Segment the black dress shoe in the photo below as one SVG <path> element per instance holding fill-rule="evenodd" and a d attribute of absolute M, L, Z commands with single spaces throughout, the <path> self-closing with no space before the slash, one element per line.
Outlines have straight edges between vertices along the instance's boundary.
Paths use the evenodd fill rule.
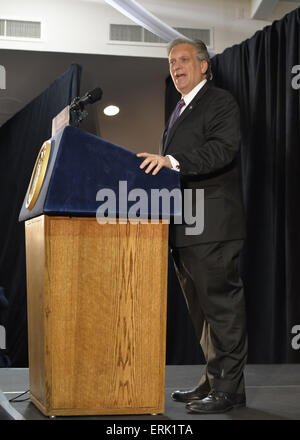
<path fill-rule="evenodd" d="M 202 387 L 197 387 L 193 389 L 185 391 L 176 391 L 171 394 L 172 399 L 179 402 L 185 402 L 185 403 L 193 401 L 201 400 L 208 396 L 209 390 L 206 390 Z"/>
<path fill-rule="evenodd" d="M 222 413 L 232 409 L 232 408 L 243 407 L 246 405 L 246 399 L 245 394 L 234 394 L 218 391 L 212 390 L 206 398 L 193 402 L 187 404 L 186 409 L 190 412 L 203 414 L 207 414 Z"/>

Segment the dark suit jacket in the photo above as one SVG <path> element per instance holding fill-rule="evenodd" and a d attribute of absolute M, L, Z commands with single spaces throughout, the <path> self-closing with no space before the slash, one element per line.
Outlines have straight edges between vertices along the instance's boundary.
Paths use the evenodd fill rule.
<path fill-rule="evenodd" d="M 240 239 L 244 239 L 245 231 L 244 215 L 239 167 L 237 158 L 240 146 L 240 132 L 239 109 L 234 99 L 229 92 L 212 86 L 208 81 L 198 93 L 188 107 L 184 110 L 171 129 L 165 144 L 161 143 L 161 155 L 172 155 L 180 164 L 180 171 L 182 188 L 204 189 L 204 232 L 200 235 L 186 235 L 185 231 L 186 225 L 170 225 L 170 241 L 173 246 L 185 246 L 203 243 Z"/>

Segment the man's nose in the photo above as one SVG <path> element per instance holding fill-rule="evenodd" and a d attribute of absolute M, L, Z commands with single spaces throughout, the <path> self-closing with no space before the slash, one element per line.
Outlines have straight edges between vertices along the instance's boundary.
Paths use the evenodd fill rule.
<path fill-rule="evenodd" d="M 176 61 L 176 63 L 175 61 L 172 67 L 174 72 L 179 71 L 177 70 L 181 69 L 182 66 L 180 61 Z"/>

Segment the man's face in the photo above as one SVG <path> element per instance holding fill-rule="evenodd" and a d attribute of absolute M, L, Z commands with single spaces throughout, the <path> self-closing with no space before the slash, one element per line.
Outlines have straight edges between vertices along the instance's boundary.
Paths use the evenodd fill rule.
<path fill-rule="evenodd" d="M 187 94 L 199 83 L 206 78 L 206 73 L 208 66 L 206 61 L 199 62 L 196 55 L 196 48 L 190 44 L 182 43 L 184 44 L 179 44 L 172 49 L 169 55 L 169 61 L 170 73 L 176 88 L 184 97 Z"/>

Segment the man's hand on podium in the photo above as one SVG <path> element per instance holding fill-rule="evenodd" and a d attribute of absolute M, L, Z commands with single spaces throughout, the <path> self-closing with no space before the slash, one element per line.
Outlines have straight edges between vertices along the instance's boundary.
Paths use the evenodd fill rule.
<path fill-rule="evenodd" d="M 145 160 L 141 163 L 140 168 L 140 169 L 144 169 L 146 166 L 145 173 L 148 174 L 153 170 L 152 175 L 156 175 L 163 167 L 172 168 L 172 165 L 170 160 L 168 156 L 159 156 L 161 155 L 146 153 L 147 152 L 143 153 L 139 153 L 138 152 L 137 157 L 145 158 Z"/>

